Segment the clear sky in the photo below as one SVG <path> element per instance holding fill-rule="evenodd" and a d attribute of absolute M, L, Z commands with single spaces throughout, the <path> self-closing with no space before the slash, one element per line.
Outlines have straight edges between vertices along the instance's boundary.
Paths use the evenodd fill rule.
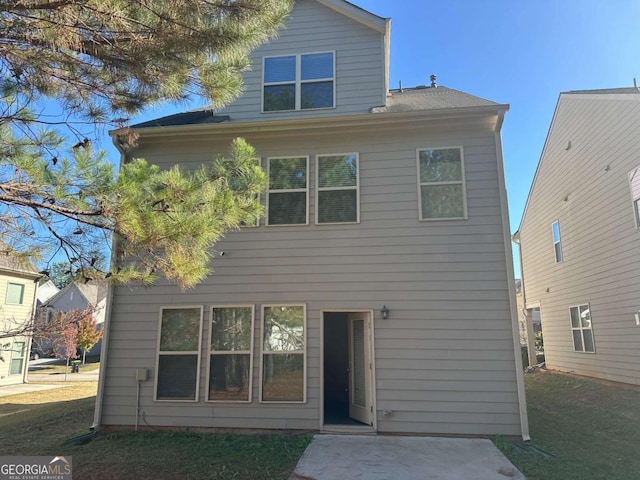
<path fill-rule="evenodd" d="M 572 90 L 625 87 L 631 87 L 635 76 L 640 84 L 640 0 L 611 0 L 607 2 L 590 0 L 351 0 L 355 4 L 380 16 L 392 18 L 391 49 L 391 87 L 396 89 L 400 80 L 405 88 L 428 83 L 430 74 L 436 74 L 440 85 L 456 89 L 500 103 L 511 104 L 503 128 L 503 143 L 511 227 L 511 232 L 517 230 L 558 97 L 560 92 Z M 133 121 L 140 121 L 186 109 L 180 108 L 150 110 Z M 517 278 L 520 265 L 515 261 Z"/>

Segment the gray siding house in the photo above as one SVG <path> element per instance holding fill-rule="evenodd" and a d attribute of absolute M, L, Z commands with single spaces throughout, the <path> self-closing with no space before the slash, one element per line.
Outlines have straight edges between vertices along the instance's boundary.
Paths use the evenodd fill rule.
<path fill-rule="evenodd" d="M 255 51 L 243 98 L 221 111 L 199 110 L 138 124 L 139 148 L 123 152 L 123 162 L 135 155 L 167 168 L 176 163 L 193 168 L 225 151 L 234 137 L 243 136 L 256 148 L 269 179 L 269 190 L 262 196 L 267 212 L 259 224 L 229 234 L 218 245 L 214 274 L 195 288 L 183 292 L 171 284 L 114 289 L 107 319 L 95 427 L 222 429 L 267 429 L 477 435 L 499 434 L 528 437 L 513 280 L 500 133 L 507 106 L 437 85 L 400 90 L 388 90 L 390 22 L 342 0 L 299 0 L 279 38 Z"/>
<path fill-rule="evenodd" d="M 640 278 L 637 273 L 640 266 L 640 93 L 636 87 L 615 89 L 565 92 L 560 95 L 519 230 L 513 237 L 520 244 L 525 310 L 530 321 L 538 309 L 541 319 L 546 361 L 549 368 L 581 375 L 640 385 Z"/>

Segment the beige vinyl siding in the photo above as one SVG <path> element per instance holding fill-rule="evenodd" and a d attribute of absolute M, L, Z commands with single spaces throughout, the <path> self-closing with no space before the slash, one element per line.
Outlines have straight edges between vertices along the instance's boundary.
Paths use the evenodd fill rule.
<path fill-rule="evenodd" d="M 621 382 L 640 384 L 640 327 L 636 325 L 634 315 L 640 308 L 640 279 L 637 274 L 640 264 L 640 232 L 636 227 L 628 176 L 629 172 L 640 165 L 638 154 L 640 131 L 640 95 L 563 94 L 559 101 L 520 232 L 526 302 L 540 301 L 546 360 L 549 368 Z M 569 313 L 570 306 L 588 303 L 591 307 L 595 354 L 574 352 Z M 551 223 L 559 219 L 562 237 L 563 263 L 555 264 L 550 228 Z"/>
<path fill-rule="evenodd" d="M 273 227 L 262 226 L 230 233 L 216 247 L 226 255 L 213 259 L 215 274 L 197 287 L 184 292 L 163 282 L 152 288 L 115 288 L 102 422 L 106 425 L 133 425 L 135 417 L 135 369 L 154 368 L 158 310 L 161 305 L 205 305 L 204 324 L 208 324 L 211 304 L 255 304 L 256 326 L 262 323 L 262 304 L 307 304 L 306 345 L 307 382 L 306 403 L 268 404 L 258 402 L 259 362 L 254 362 L 252 404 L 208 404 L 201 389 L 200 402 L 177 408 L 153 402 L 153 381 L 141 384 L 141 425 L 235 428 L 318 429 L 320 425 L 321 310 L 374 310 L 374 319 L 378 431 L 454 434 L 521 434 L 498 182 L 494 130 L 484 128 L 457 131 L 421 125 L 394 130 L 385 127 L 279 136 L 247 135 L 266 167 L 266 157 L 308 155 L 310 172 L 314 172 L 317 155 L 347 152 L 359 153 L 361 224 L 315 225 L 316 181 L 309 181 L 309 225 Z M 469 220 L 419 222 L 415 149 L 426 146 L 464 146 Z M 231 137 L 215 139 L 204 134 L 200 139 L 183 137 L 151 144 L 142 139 L 139 155 L 166 168 L 179 158 L 190 168 L 225 150 Z M 259 360 L 259 328 L 254 329 L 254 358 Z M 385 303 L 390 309 L 390 318 L 382 321 L 379 311 Z M 200 389 L 205 388 L 206 362 L 202 362 Z M 209 340 L 206 328 L 201 348 L 204 359 Z"/>
<path fill-rule="evenodd" d="M 245 86 L 243 96 L 227 107 L 219 111 L 219 115 L 230 115 L 232 121 L 271 120 L 279 118 L 329 116 L 340 114 L 367 113 L 371 107 L 384 105 L 385 99 L 383 48 L 383 38 L 382 34 L 313 0 L 298 0 L 294 10 L 276 39 L 252 52 L 251 70 L 244 74 Z M 262 91 L 263 57 L 324 52 L 335 52 L 335 85 L 336 103 L 335 108 L 282 112 L 262 113 Z M 304 37 L 304 45 L 299 41 Z"/>
<path fill-rule="evenodd" d="M 36 286 L 33 277 L 24 276 L 17 273 L 0 272 L 0 331 L 4 329 L 12 329 L 16 328 L 30 320 L 33 308 Z M 24 373 L 27 367 L 29 351 L 27 351 L 21 374 L 9 375 L 12 355 L 11 351 L 3 351 L 4 362 L 0 361 L 0 385 L 23 383 Z M 9 283 L 15 283 L 24 285 L 22 304 L 6 304 L 7 289 Z M 13 337 L 0 340 L 2 344 L 10 344 L 8 348 L 12 350 L 15 342 L 25 342 L 25 348 L 28 348 L 29 342 L 28 337 Z"/>

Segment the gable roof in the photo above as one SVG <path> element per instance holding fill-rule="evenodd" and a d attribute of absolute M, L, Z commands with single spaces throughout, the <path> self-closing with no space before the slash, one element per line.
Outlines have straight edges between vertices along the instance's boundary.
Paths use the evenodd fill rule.
<path fill-rule="evenodd" d="M 519 235 L 525 220 L 532 194 L 536 184 L 540 170 L 541 164 L 547 148 L 547 144 L 557 116 L 559 106 L 563 96 L 568 95 L 617 95 L 640 94 L 640 89 L 633 87 L 628 87 L 601 89 L 583 90 L 578 90 L 562 92 L 559 95 L 551 122 L 539 159 L 533 179 L 530 187 L 525 205 L 518 229 L 513 235 L 514 241 L 519 241 Z"/>
<path fill-rule="evenodd" d="M 316 0 L 317 2 L 342 14 L 358 22 L 382 33 L 387 33 L 387 26 L 390 19 L 384 18 L 374 14 L 345 0 Z"/>
<path fill-rule="evenodd" d="M 86 299 L 87 303 L 95 306 L 107 296 L 107 282 L 103 280 L 101 281 L 93 281 L 86 283 L 71 282 L 43 303 L 46 305 L 52 306 L 67 294 L 71 290 L 76 290 Z"/>

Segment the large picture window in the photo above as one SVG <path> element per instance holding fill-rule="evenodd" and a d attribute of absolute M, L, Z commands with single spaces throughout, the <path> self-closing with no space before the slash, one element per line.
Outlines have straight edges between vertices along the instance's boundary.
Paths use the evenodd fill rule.
<path fill-rule="evenodd" d="M 263 325 L 262 329 L 261 402 L 302 402 L 306 401 L 305 392 L 306 377 L 305 379 L 306 309 L 305 305 L 264 305 L 262 319 Z"/>
<path fill-rule="evenodd" d="M 201 327 L 203 308 L 200 306 L 186 307 L 165 307 L 161 309 L 156 374 L 156 400 L 197 401 L 198 395 L 199 359 L 201 340 Z"/>
<path fill-rule="evenodd" d="M 317 190 L 316 213 L 316 222 L 320 224 L 327 223 L 355 223 L 359 221 L 359 203 L 358 154 L 354 153 L 334 155 L 321 155 L 317 157 Z"/>
<path fill-rule="evenodd" d="M 593 334 L 591 315 L 590 304 L 571 307 L 570 310 L 571 324 L 573 339 L 574 351 L 581 352 L 595 353 L 595 348 Z"/>
<path fill-rule="evenodd" d="M 214 306 L 211 311 L 208 400 L 215 401 L 251 402 L 251 389 L 254 313 L 254 305 L 244 305 L 242 306 Z"/>
<path fill-rule="evenodd" d="M 463 152 L 461 146 L 452 148 L 420 149 L 417 154 L 420 197 L 419 211 L 421 220 L 435 220 L 464 219 L 467 215 Z"/>
<path fill-rule="evenodd" d="M 267 225 L 296 225 L 308 223 L 308 156 L 300 157 L 268 158 L 269 192 L 267 202 Z"/>
<path fill-rule="evenodd" d="M 317 53 L 272 57 L 265 57 L 263 67 L 263 112 L 302 110 L 334 107 L 335 101 L 335 75 L 334 52 Z"/>

